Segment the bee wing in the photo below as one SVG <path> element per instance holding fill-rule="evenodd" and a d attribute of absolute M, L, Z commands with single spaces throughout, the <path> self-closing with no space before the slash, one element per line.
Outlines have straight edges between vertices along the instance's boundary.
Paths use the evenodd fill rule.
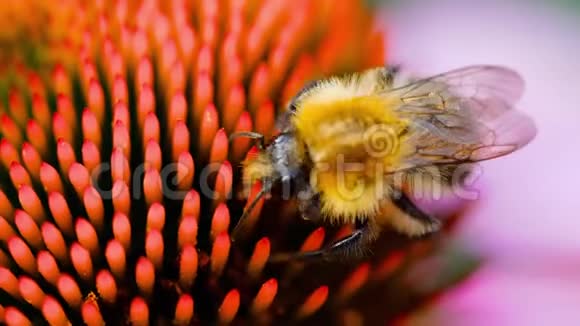
<path fill-rule="evenodd" d="M 495 66 L 471 66 L 414 82 L 385 92 L 385 96 L 394 96 L 400 98 L 400 104 L 396 109 L 400 116 L 410 121 L 410 127 L 408 131 L 408 138 L 415 150 L 408 156 L 404 165 L 408 168 L 442 164 L 455 164 L 480 161 L 494 158 L 508 154 L 522 147 L 534 138 L 537 131 L 533 121 L 526 115 L 514 109 L 514 105 L 523 94 L 524 82 L 516 72 L 506 68 Z"/>

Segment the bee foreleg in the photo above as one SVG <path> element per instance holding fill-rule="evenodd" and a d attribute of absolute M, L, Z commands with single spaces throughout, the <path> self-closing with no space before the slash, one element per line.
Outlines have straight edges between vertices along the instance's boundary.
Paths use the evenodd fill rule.
<path fill-rule="evenodd" d="M 232 241 L 234 241 L 239 234 L 240 231 L 244 222 L 253 210 L 262 197 L 269 192 L 271 187 L 269 182 L 263 182 L 262 188 L 260 190 L 249 205 L 247 205 L 242 214 L 238 220 L 237 223 L 232 232 Z"/>

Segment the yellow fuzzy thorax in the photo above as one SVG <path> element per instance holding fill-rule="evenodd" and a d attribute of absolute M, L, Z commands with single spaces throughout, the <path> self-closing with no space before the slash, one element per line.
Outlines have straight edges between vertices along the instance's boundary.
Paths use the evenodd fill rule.
<path fill-rule="evenodd" d="M 374 215 L 378 210 L 380 201 L 385 197 L 388 186 L 384 184 L 384 175 L 399 165 L 406 152 L 404 132 L 408 124 L 406 120 L 400 118 L 393 109 L 397 103 L 396 99 L 372 95 L 344 98 L 336 98 L 326 101 L 321 97 L 306 98 L 301 102 L 292 120 L 296 130 L 296 137 L 305 144 L 312 162 L 311 179 L 311 186 L 321 194 L 322 213 L 336 222 L 352 222 L 358 217 Z"/>

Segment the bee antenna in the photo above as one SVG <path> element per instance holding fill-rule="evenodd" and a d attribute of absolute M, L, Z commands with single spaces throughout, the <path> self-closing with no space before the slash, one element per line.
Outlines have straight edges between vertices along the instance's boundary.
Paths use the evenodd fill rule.
<path fill-rule="evenodd" d="M 230 142 L 237 138 L 241 137 L 245 137 L 250 138 L 256 140 L 258 148 L 261 150 L 265 148 L 265 144 L 264 135 L 256 132 L 244 131 L 240 132 L 237 132 L 230 135 L 229 140 Z"/>

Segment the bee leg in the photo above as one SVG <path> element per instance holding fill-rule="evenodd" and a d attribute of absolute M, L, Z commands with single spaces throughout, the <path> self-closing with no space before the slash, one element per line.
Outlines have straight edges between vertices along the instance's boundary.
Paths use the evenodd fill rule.
<path fill-rule="evenodd" d="M 321 218 L 321 209 L 320 194 L 316 193 L 309 183 L 301 176 L 295 178 L 296 185 L 297 189 L 298 208 L 301 214 L 303 219 L 308 220 L 315 222 Z"/>
<path fill-rule="evenodd" d="M 270 187 L 268 182 L 264 182 L 262 187 L 253 200 L 244 210 L 244 211 L 238 220 L 237 223 L 232 232 L 232 241 L 236 241 L 235 240 L 242 228 L 244 222 L 253 210 L 257 204 L 264 195 L 268 193 L 271 187 Z"/>
<path fill-rule="evenodd" d="M 263 150 L 265 147 L 265 142 L 264 135 L 261 134 L 256 132 L 247 132 L 243 131 L 245 132 L 237 132 L 232 134 L 229 139 L 230 142 L 239 137 L 247 137 L 255 140 L 257 146 L 259 150 Z"/>
<path fill-rule="evenodd" d="M 403 214 L 398 214 L 398 216 L 394 217 L 393 224 L 394 227 L 401 232 L 406 233 L 411 236 L 418 236 L 434 232 L 440 229 L 441 225 L 440 221 L 432 217 L 424 212 L 414 204 L 408 196 L 402 190 L 394 190 L 391 195 L 391 199 L 394 204 Z"/>
<path fill-rule="evenodd" d="M 356 228 L 352 234 L 331 244 L 330 246 L 314 251 L 291 253 L 282 253 L 274 255 L 270 258 L 269 262 L 281 262 L 291 260 L 330 259 L 340 257 L 346 258 L 358 256 L 362 254 L 365 247 L 368 243 L 376 238 L 377 232 L 376 227 L 368 223 L 368 221 L 358 222 L 357 221 Z"/>
<path fill-rule="evenodd" d="M 315 193 L 309 194 L 300 194 L 298 202 L 298 208 L 301 213 L 303 219 L 315 222 L 319 221 L 321 218 L 321 210 L 320 195 Z M 306 198 L 300 198 L 300 196 L 309 196 Z"/>

